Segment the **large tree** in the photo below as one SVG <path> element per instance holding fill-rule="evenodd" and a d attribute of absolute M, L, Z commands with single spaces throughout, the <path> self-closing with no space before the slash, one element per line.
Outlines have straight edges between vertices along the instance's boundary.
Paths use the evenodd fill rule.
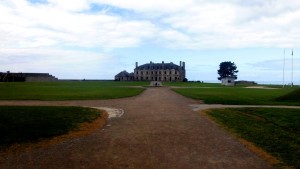
<path fill-rule="evenodd" d="M 218 77 L 218 80 L 222 80 L 220 79 L 227 77 L 232 77 L 236 79 L 237 79 L 237 77 L 236 73 L 238 73 L 237 67 L 234 62 L 226 61 L 220 63 L 218 73 L 220 77 Z"/>

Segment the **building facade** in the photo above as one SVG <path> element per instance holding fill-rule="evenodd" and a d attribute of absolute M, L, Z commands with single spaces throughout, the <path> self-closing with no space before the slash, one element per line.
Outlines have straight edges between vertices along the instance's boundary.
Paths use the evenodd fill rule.
<path fill-rule="evenodd" d="M 152 62 L 145 64 L 139 66 L 137 61 L 133 74 L 132 73 L 131 79 L 137 81 L 183 81 L 185 78 L 186 73 L 185 70 L 185 62 L 180 61 L 180 65 L 177 65 L 171 62 L 172 63 L 164 63 L 164 61 L 161 63 L 154 63 Z M 125 74 L 128 74 L 125 70 L 126 73 L 122 72 L 124 73 L 121 72 L 115 76 L 115 80 L 120 80 L 120 81 L 128 79 Z"/>
<path fill-rule="evenodd" d="M 234 86 L 235 84 L 235 77 L 225 77 L 221 79 L 221 84 L 225 86 Z"/>
<path fill-rule="evenodd" d="M 124 70 L 124 71 L 121 72 L 116 75 L 115 78 L 116 81 L 133 81 L 134 79 L 134 74 L 132 73 L 128 73 L 128 72 Z"/>

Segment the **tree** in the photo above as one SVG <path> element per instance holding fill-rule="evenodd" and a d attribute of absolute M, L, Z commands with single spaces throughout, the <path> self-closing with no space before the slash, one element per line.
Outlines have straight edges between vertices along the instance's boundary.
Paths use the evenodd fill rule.
<path fill-rule="evenodd" d="M 218 73 L 220 77 L 218 77 L 218 80 L 222 80 L 220 79 L 227 77 L 232 77 L 236 79 L 237 79 L 237 77 L 236 73 L 238 73 L 237 67 L 234 62 L 226 61 L 220 63 Z"/>

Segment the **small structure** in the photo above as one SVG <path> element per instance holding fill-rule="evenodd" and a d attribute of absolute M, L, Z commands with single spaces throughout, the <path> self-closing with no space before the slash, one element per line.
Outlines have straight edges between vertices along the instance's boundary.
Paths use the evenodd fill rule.
<path fill-rule="evenodd" d="M 222 84 L 221 82 L 221 84 L 225 86 L 234 86 L 235 84 L 235 77 L 225 77 L 221 79 Z"/>
<path fill-rule="evenodd" d="M 130 81 L 134 80 L 134 74 L 132 73 L 128 73 L 128 72 L 124 70 L 124 71 L 121 72 L 116 75 L 115 78 L 116 81 Z"/>
<path fill-rule="evenodd" d="M 157 87 L 161 87 L 162 86 L 162 82 L 158 81 L 151 81 L 150 84 L 150 86 Z"/>

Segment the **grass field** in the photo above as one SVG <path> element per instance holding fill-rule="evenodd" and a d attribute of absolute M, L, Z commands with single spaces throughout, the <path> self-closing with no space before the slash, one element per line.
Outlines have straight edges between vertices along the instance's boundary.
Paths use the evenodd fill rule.
<path fill-rule="evenodd" d="M 249 141 L 262 148 L 274 156 L 283 161 L 283 165 L 287 165 L 292 166 L 295 168 L 300 168 L 300 109 L 282 109 L 260 108 L 240 108 L 238 109 L 217 109 L 209 110 L 207 114 L 231 131 L 235 133 L 239 136 Z M 280 163 L 277 167 L 281 168 Z"/>
<path fill-rule="evenodd" d="M 139 88 L 134 88 L 131 86 L 143 86 L 149 84 L 146 82 L 113 82 L 105 81 L 103 82 L 37 82 L 15 83 L 0 83 L 0 89 L 1 93 L 0 96 L 0 100 L 85 100 L 89 99 L 93 100 L 98 99 L 110 99 L 128 97 L 137 95 L 145 89 Z"/>
<path fill-rule="evenodd" d="M 295 88 L 273 89 L 252 89 L 248 88 L 230 87 L 223 87 L 219 88 L 176 88 L 172 90 L 187 97 L 195 99 L 204 100 L 205 103 L 210 104 L 218 104 L 241 105 L 300 105 L 300 101 L 286 100 L 278 100 L 277 98 L 281 96 L 285 95 L 295 90 Z"/>
<path fill-rule="evenodd" d="M 0 150 L 6 148 L 11 145 L 16 143 L 20 143 L 35 142 L 42 139 L 49 138 L 60 135 L 68 133 L 69 131 L 78 129 L 80 123 L 87 122 L 91 122 L 101 115 L 101 112 L 97 110 L 88 108 L 72 107 L 52 107 L 40 106 L 36 107 L 30 106 L 0 106 Z"/>
<path fill-rule="evenodd" d="M 300 102 L 300 90 L 299 88 L 289 93 L 284 95 L 277 98 L 275 99 L 278 101 L 287 101 Z"/>
<path fill-rule="evenodd" d="M 219 84 L 215 83 L 208 83 L 192 82 L 163 82 L 163 85 L 166 86 L 182 87 L 223 87 Z"/>
<path fill-rule="evenodd" d="M 238 88 L 243 87 L 252 86 L 254 85 L 240 84 L 239 84 L 235 86 L 223 86 L 219 83 L 207 83 L 203 82 L 205 83 L 197 82 L 163 82 L 163 85 L 167 86 L 180 87 L 187 87 L 196 88 L 200 87 L 199 88 L 203 87 L 207 88 L 205 87 L 227 88 Z M 265 85 L 268 87 L 278 88 L 282 88 L 282 86 L 276 85 Z"/>

